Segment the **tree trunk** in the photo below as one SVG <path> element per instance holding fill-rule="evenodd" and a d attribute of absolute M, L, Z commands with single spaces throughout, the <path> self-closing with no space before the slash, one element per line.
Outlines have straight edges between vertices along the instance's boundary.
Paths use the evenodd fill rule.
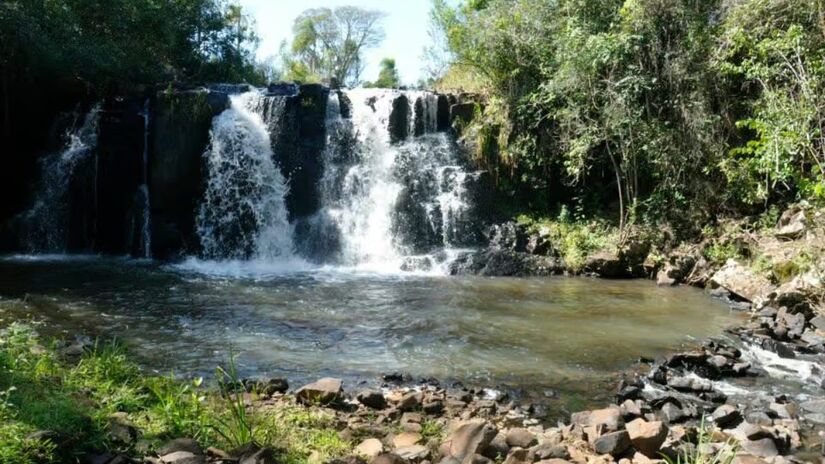
<path fill-rule="evenodd" d="M 624 202 L 624 198 L 622 184 L 620 167 L 609 147 L 609 142 L 608 144 L 607 151 L 615 172 L 617 184 L 617 189 L 619 204 L 619 225 L 620 235 L 622 235 L 625 227 Z"/>

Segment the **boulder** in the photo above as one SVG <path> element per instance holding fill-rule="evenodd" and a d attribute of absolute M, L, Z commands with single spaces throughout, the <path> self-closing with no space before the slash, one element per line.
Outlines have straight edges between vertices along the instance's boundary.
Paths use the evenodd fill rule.
<path fill-rule="evenodd" d="M 123 412 L 118 412 L 109 416 L 107 421 L 106 432 L 109 438 L 114 441 L 124 444 L 133 444 L 140 434 L 139 429 L 128 419 L 128 415 Z"/>
<path fill-rule="evenodd" d="M 585 262 L 584 269 L 586 272 L 594 274 L 604 278 L 621 278 L 630 276 L 630 272 L 623 259 L 617 251 L 601 251 L 587 257 Z"/>
<path fill-rule="evenodd" d="M 425 446 L 417 444 L 398 448 L 393 452 L 404 460 L 414 462 L 418 462 L 430 456 L 430 450 Z"/>
<path fill-rule="evenodd" d="M 394 453 L 384 453 L 372 458 L 369 462 L 369 464 L 408 464 L 403 458 Z"/>
<path fill-rule="evenodd" d="M 658 421 L 648 422 L 642 419 L 635 419 L 627 424 L 626 427 L 629 437 L 635 449 L 650 458 L 659 458 L 659 450 L 668 436 L 669 429 L 662 422 Z"/>
<path fill-rule="evenodd" d="M 397 409 L 401 411 L 410 411 L 415 410 L 420 408 L 423 401 L 423 393 L 416 391 L 409 391 L 402 396 L 396 405 Z"/>
<path fill-rule="evenodd" d="M 370 408 L 380 410 L 386 408 L 387 402 L 382 392 L 375 390 L 363 390 L 358 393 L 356 397 L 357 401 L 366 406 Z"/>
<path fill-rule="evenodd" d="M 543 461 L 551 459 L 569 459 L 570 455 L 566 447 L 560 444 L 550 442 L 546 442 L 529 449 L 530 453 L 533 457 L 532 461 Z"/>
<path fill-rule="evenodd" d="M 505 440 L 508 446 L 513 447 L 528 448 L 536 443 L 536 437 L 534 433 L 524 428 L 515 428 L 508 431 L 506 435 Z"/>
<path fill-rule="evenodd" d="M 710 282 L 711 288 L 723 288 L 729 292 L 745 300 L 758 304 L 762 302 L 764 298 L 773 288 L 770 282 L 763 277 L 757 275 L 747 267 L 733 260 L 729 260 L 724 266 L 711 277 Z"/>
<path fill-rule="evenodd" d="M 380 440 L 373 438 L 363 440 L 359 445 L 355 446 L 354 453 L 357 455 L 362 456 L 366 458 L 373 458 L 381 454 L 384 450 L 383 444 Z"/>
<path fill-rule="evenodd" d="M 760 440 L 744 440 L 739 443 L 741 450 L 745 453 L 764 458 L 771 458 L 779 455 L 779 452 L 774 441 L 770 438 L 765 438 Z"/>
<path fill-rule="evenodd" d="M 167 455 L 179 451 L 183 451 L 198 455 L 202 455 L 204 454 L 202 449 L 196 440 L 188 438 L 180 438 L 169 441 L 157 450 L 159 456 Z"/>
<path fill-rule="evenodd" d="M 461 424 L 449 438 L 445 442 L 443 446 L 446 456 L 454 459 L 461 464 L 471 464 L 475 455 L 483 452 L 497 434 L 497 430 L 491 425 L 482 421 L 474 421 Z"/>
<path fill-rule="evenodd" d="M 187 451 L 177 451 L 160 456 L 161 463 L 166 464 L 204 464 L 206 461 L 205 457 L 201 454 L 197 454 Z"/>
<path fill-rule="evenodd" d="M 800 207 L 796 206 L 785 211 L 780 218 L 777 225 L 777 229 L 773 235 L 780 240 L 795 240 L 801 238 L 808 228 L 808 221 L 804 210 Z"/>
<path fill-rule="evenodd" d="M 680 422 L 686 419 L 686 415 L 682 408 L 676 405 L 671 402 L 666 402 L 662 407 L 660 411 L 660 415 L 665 422 L 669 424 L 672 424 Z"/>
<path fill-rule="evenodd" d="M 305 405 L 324 404 L 329 404 L 340 399 L 343 392 L 343 380 L 334 378 L 322 378 L 322 379 L 302 387 L 296 391 L 295 396 L 297 401 Z"/>
<path fill-rule="evenodd" d="M 604 430 L 610 432 L 618 431 L 625 425 L 621 414 L 621 410 L 616 407 L 602 409 L 575 413 L 571 415 L 571 423 L 583 427 L 593 427 L 599 430 Z"/>
<path fill-rule="evenodd" d="M 607 433 L 596 438 L 593 444 L 594 450 L 600 454 L 609 454 L 615 457 L 622 454 L 631 448 L 632 444 L 628 432 L 624 430 Z"/>
<path fill-rule="evenodd" d="M 403 432 L 393 437 L 393 446 L 396 448 L 403 448 L 419 444 L 423 440 L 423 436 L 419 433 L 415 432 Z"/>
<path fill-rule="evenodd" d="M 716 425 L 721 428 L 729 428 L 737 426 L 742 421 L 743 417 L 740 411 L 734 406 L 729 404 L 725 404 L 720 406 L 712 413 L 711 418 Z"/>

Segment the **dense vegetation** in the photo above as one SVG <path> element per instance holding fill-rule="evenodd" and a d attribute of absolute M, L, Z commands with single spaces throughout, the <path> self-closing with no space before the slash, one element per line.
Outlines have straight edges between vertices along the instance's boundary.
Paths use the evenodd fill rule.
<path fill-rule="evenodd" d="M 151 85 L 172 80 L 183 81 L 261 81 L 253 65 L 252 52 L 257 40 L 252 22 L 239 6 L 228 4 L 221 0 L 61 0 L 57 1 L 16 0 L 0 4 L 0 64 L 4 85 L 12 87 L 28 80 L 49 80 L 51 85 L 80 83 L 96 91 L 128 91 L 139 85 Z"/>
<path fill-rule="evenodd" d="M 768 205 L 800 200 L 825 201 L 825 7 L 821 0 L 555 0 L 467 0 L 456 3 L 435 0 L 433 9 L 434 41 L 443 47 L 429 52 L 439 73 L 433 76 L 437 87 L 481 93 L 483 114 L 463 132 L 474 143 L 477 160 L 492 169 L 502 187 L 526 199 L 530 210 L 547 213 L 567 204 L 575 215 L 609 214 L 621 225 L 633 222 L 668 220 L 693 225 L 720 213 L 758 213 Z"/>

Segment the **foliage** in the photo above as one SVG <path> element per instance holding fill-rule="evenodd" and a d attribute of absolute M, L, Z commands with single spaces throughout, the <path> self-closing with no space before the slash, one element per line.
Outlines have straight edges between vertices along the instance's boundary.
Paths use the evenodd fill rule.
<path fill-rule="evenodd" d="M 381 11 L 367 10 L 352 6 L 343 6 L 332 9 L 328 8 L 315 8 L 304 11 L 295 21 L 293 27 L 293 38 L 291 46 L 284 43 L 281 50 L 287 79 L 305 82 L 327 79 L 334 79 L 345 85 L 358 85 L 364 66 L 363 51 L 376 46 L 384 40 L 384 32 L 381 23 L 385 15 Z"/>
<path fill-rule="evenodd" d="M 560 0 L 554 3 L 535 0 L 433 0 L 432 17 L 436 36 L 443 38 L 443 50 L 427 54 L 437 62 L 446 56 L 450 64 L 435 80 L 440 88 L 461 88 L 459 76 L 472 76 L 487 108 L 463 134 L 476 140 L 477 160 L 499 175 L 499 187 L 526 196 L 522 204 L 541 205 L 542 214 L 576 198 L 594 197 L 600 206 L 589 214 L 613 213 L 620 228 L 637 221 L 681 220 L 686 208 L 719 212 L 769 201 L 818 200 L 825 193 L 823 127 L 825 86 L 823 4 L 816 0 L 610 0 Z"/>
<path fill-rule="evenodd" d="M 717 448 L 713 440 L 713 429 L 707 425 L 704 416 L 697 430 L 698 433 L 695 446 L 687 447 L 684 451 L 679 454 L 675 460 L 665 455 L 664 459 L 667 464 L 731 464 L 736 457 L 739 447 L 737 443 L 732 439 L 730 439 Z"/>
<path fill-rule="evenodd" d="M 518 223 L 527 226 L 529 233 L 536 233 L 547 235 L 552 243 L 558 247 L 558 251 L 567 266 L 574 270 L 581 270 L 584 266 L 586 258 L 593 253 L 608 249 L 615 249 L 619 243 L 619 231 L 607 221 L 598 219 L 588 220 L 582 217 L 575 218 L 566 207 L 562 207 L 558 217 L 554 219 L 522 215 L 518 217 Z"/>
<path fill-rule="evenodd" d="M 401 86 L 400 79 L 396 66 L 396 62 L 395 59 L 390 58 L 386 58 L 381 61 L 379 75 L 377 80 L 371 83 L 366 83 L 364 87 L 387 88 L 397 88 Z"/>
<path fill-rule="evenodd" d="M 209 390 L 200 378 L 188 381 L 167 377 L 146 376 L 129 360 L 123 347 L 115 343 L 98 344 L 73 364 L 62 359 L 54 342 L 46 347 L 30 326 L 13 324 L 0 332 L 0 463 L 74 462 L 88 451 L 131 452 L 131 445 L 117 442 L 107 434 L 107 422 L 112 413 L 124 413 L 140 429 L 142 439 L 153 448 L 172 438 L 192 437 L 204 445 L 228 449 L 252 442 L 265 446 L 285 449 L 285 462 L 304 463 L 313 452 L 325 458 L 339 457 L 351 450 L 352 444 L 339 438 L 334 427 L 334 418 L 312 410 L 290 405 L 250 408 L 245 403 L 244 396 L 233 389 L 239 384 L 232 360 L 227 369 L 218 371 L 217 390 Z M 58 438 L 33 433 L 45 430 L 58 432 Z M 72 437 L 67 442 L 59 437 Z"/>
<path fill-rule="evenodd" d="M 82 85 L 99 94 L 127 91 L 141 85 L 151 85 L 168 80 L 188 80 L 261 81 L 253 62 L 254 49 L 257 43 L 253 22 L 240 6 L 218 0 L 13 0 L 0 3 L 0 67 L 9 87 L 40 79 L 52 85 Z"/>

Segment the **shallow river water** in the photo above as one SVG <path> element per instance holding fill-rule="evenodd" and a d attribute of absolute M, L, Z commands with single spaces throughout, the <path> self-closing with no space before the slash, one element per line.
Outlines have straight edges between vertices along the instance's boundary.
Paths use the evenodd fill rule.
<path fill-rule="evenodd" d="M 323 375 L 343 376 L 351 388 L 356 381 L 376 379 L 380 373 L 403 372 L 418 378 L 430 377 L 540 392 L 550 391 L 595 401 L 612 393 L 616 374 L 641 357 L 656 357 L 701 338 L 722 334 L 723 329 L 741 319 L 724 304 L 693 288 L 659 288 L 647 281 L 614 281 L 579 278 L 533 279 L 384 275 L 323 268 L 286 273 L 212 263 L 191 263 L 175 266 L 130 260 L 93 257 L 14 257 L 0 258 L 0 317 L 4 324 L 17 319 L 39 322 L 43 333 L 121 338 L 147 369 L 188 375 L 208 373 L 235 352 L 243 376 L 285 376 L 295 383 Z"/>

